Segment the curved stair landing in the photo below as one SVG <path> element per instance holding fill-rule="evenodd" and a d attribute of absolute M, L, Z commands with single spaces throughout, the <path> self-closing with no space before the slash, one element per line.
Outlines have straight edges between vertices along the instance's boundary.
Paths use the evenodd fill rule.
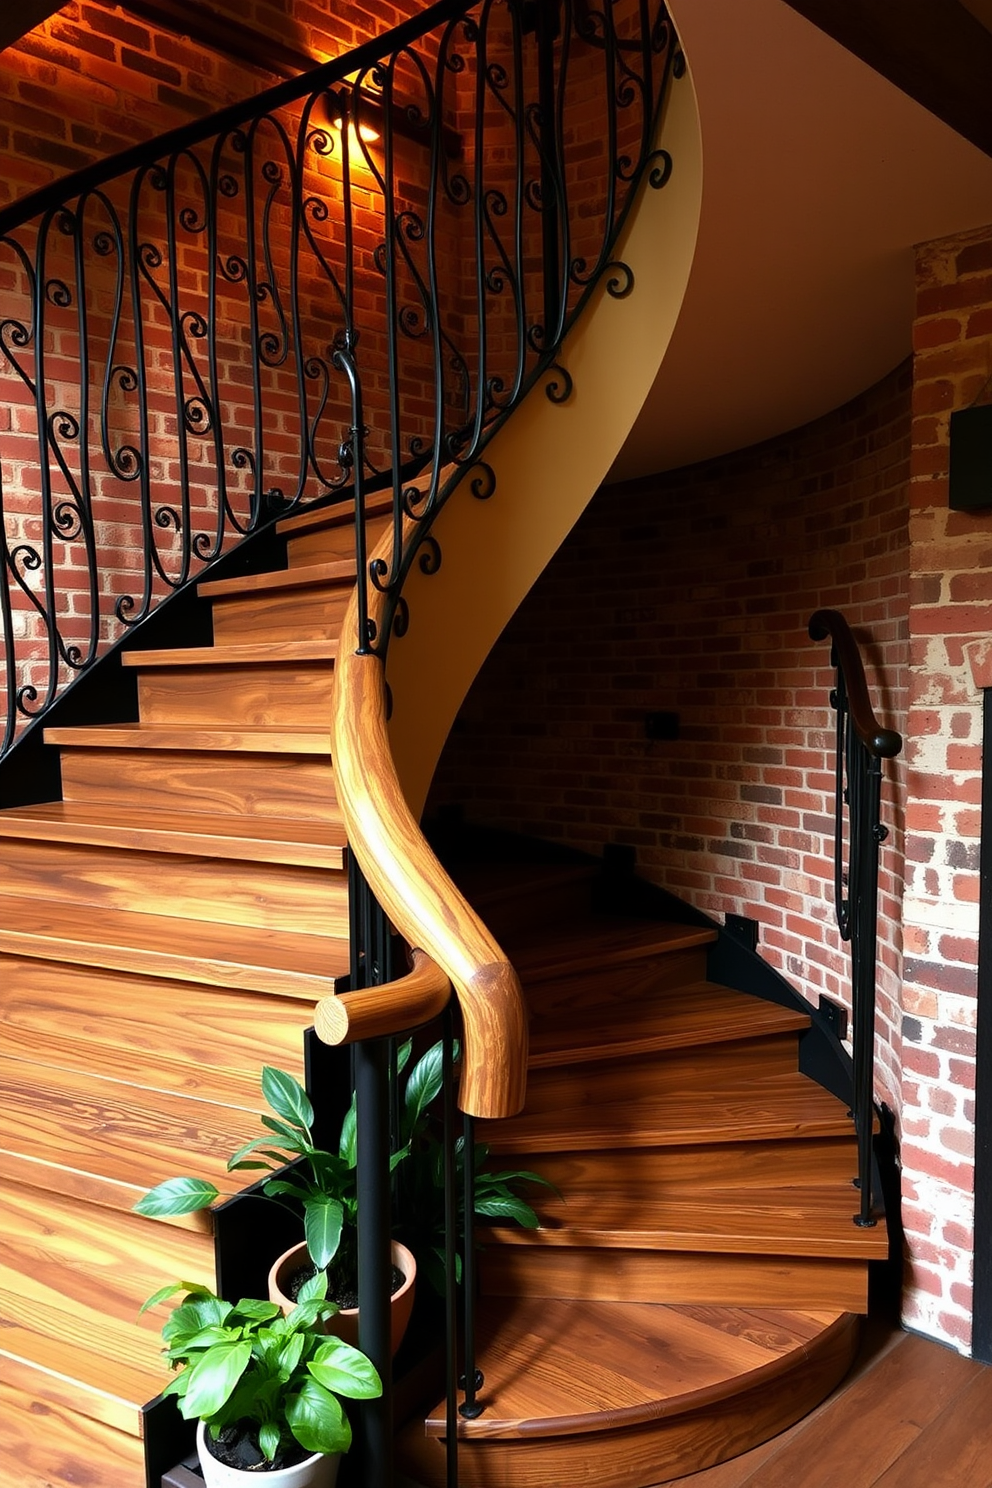
<path fill-rule="evenodd" d="M 478 1418 L 459 1421 L 458 1480 L 462 1488 L 649 1488 L 740 1454 L 791 1425 L 832 1391 L 852 1363 L 867 1297 L 868 1261 L 886 1256 L 885 1226 L 855 1227 L 857 1150 L 846 1104 L 798 1071 L 798 1046 L 810 1016 L 708 980 L 707 958 L 716 930 L 598 913 L 594 883 L 573 866 L 498 869 L 490 864 L 465 887 L 518 967 L 531 1016 L 527 1102 L 518 1117 L 476 1125 L 496 1167 L 534 1169 L 561 1192 L 530 1192 L 542 1227 L 482 1230 L 477 1362 L 484 1375 Z M 428 1488 L 446 1488 L 444 1403 L 401 1433 L 402 1468 Z"/>
<path fill-rule="evenodd" d="M 860 1319 L 848 1313 L 625 1303 L 579 1303 L 540 1298 L 508 1311 L 503 1298 L 483 1302 L 479 1317 L 479 1349 L 486 1362 L 485 1414 L 461 1427 L 459 1481 L 463 1488 L 546 1488 L 553 1483 L 597 1488 L 642 1488 L 732 1457 L 784 1430 L 820 1402 L 848 1371 L 856 1349 Z M 406 1428 L 400 1443 L 405 1469 L 429 1488 L 442 1488 L 445 1482 L 444 1413 Z"/>

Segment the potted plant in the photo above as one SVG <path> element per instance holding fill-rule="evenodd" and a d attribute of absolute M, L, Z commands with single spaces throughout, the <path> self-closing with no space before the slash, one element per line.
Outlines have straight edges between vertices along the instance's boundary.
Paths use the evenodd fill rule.
<path fill-rule="evenodd" d="M 229 1303 L 196 1283 L 180 1282 L 163 1288 L 144 1303 L 143 1312 L 180 1292 L 185 1294 L 162 1328 L 166 1359 L 178 1372 L 163 1394 L 175 1396 L 184 1419 L 198 1421 L 197 1446 L 206 1488 L 247 1488 L 263 1472 L 266 1488 L 333 1488 L 341 1454 L 351 1446 L 351 1427 L 338 1398 L 367 1399 L 381 1395 L 381 1378 L 363 1353 L 323 1329 L 323 1321 L 335 1308 L 326 1299 L 326 1275 L 318 1273 L 288 1316 L 274 1303 L 251 1298 Z"/>
<path fill-rule="evenodd" d="M 262 1093 L 271 1111 L 260 1118 L 267 1132 L 242 1145 L 227 1162 L 228 1171 L 266 1171 L 274 1175 L 263 1183 L 263 1193 L 275 1201 L 300 1204 L 303 1212 L 304 1241 L 277 1258 L 270 1271 L 270 1298 L 289 1312 L 296 1299 L 294 1294 L 313 1272 L 327 1273 L 327 1293 L 337 1305 L 326 1327 L 353 1344 L 357 1343 L 357 1118 L 354 1098 L 343 1121 L 336 1154 L 317 1147 L 313 1140 L 314 1107 L 297 1079 L 273 1066 L 262 1070 Z M 222 1195 L 214 1183 L 191 1177 L 175 1177 L 158 1184 L 135 1205 L 136 1212 L 152 1217 L 176 1216 L 207 1208 Z M 394 1284 L 391 1314 L 392 1345 L 397 1350 L 411 1313 L 417 1264 L 408 1247 L 392 1241 Z M 407 1155 L 407 1147 L 392 1156 L 394 1169 Z"/>

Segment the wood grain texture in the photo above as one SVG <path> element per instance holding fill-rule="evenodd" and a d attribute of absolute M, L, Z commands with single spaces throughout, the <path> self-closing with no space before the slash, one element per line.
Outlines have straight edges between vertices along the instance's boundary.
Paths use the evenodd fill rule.
<path fill-rule="evenodd" d="M 867 1267 L 865 1261 L 804 1256 L 666 1251 L 495 1246 L 483 1256 L 480 1265 L 484 1291 L 493 1297 L 648 1303 L 704 1303 L 722 1307 L 749 1306 L 813 1309 L 839 1306 L 855 1314 L 867 1309 Z"/>
<path fill-rule="evenodd" d="M 681 1409 L 677 1397 L 655 1402 L 657 1415 L 642 1406 L 646 1418 L 621 1429 L 590 1431 L 564 1438 L 540 1434 L 473 1439 L 485 1416 L 460 1428 L 459 1477 L 465 1488 L 546 1488 L 550 1484 L 580 1485 L 584 1488 L 641 1488 L 682 1470 L 715 1462 L 771 1435 L 804 1414 L 836 1384 L 850 1364 L 857 1338 L 856 1319 L 824 1317 L 813 1336 L 793 1336 L 794 1348 L 740 1375 L 736 1372 L 731 1387 L 711 1381 L 709 1389 L 700 1381 L 700 1337 L 687 1366 L 691 1388 L 684 1393 L 697 1407 Z M 411 1429 L 400 1438 L 400 1460 L 407 1472 L 432 1488 L 444 1488 L 444 1455 L 437 1437 L 425 1438 Z M 659 1341 L 645 1362 L 649 1374 L 657 1372 L 667 1357 L 677 1370 L 680 1353 Z M 599 1330 L 594 1347 L 583 1352 L 583 1360 L 600 1358 L 604 1343 L 622 1324 L 618 1318 L 609 1331 Z M 538 1323 L 533 1334 L 528 1363 L 534 1362 L 550 1330 Z M 566 1402 L 582 1387 L 574 1372 L 560 1381 Z M 645 1329 L 634 1322 L 629 1329 L 642 1347 L 647 1341 Z"/>
<path fill-rule="evenodd" d="M 566 1108 L 589 1105 L 611 1106 L 623 1103 L 634 1111 L 641 1100 L 651 1100 L 659 1091 L 666 1095 L 704 1091 L 710 1093 L 738 1087 L 744 1082 L 795 1073 L 798 1046 L 794 1032 L 772 1030 L 767 1036 L 709 1043 L 704 1037 L 693 1037 L 686 1022 L 683 1026 L 684 1040 L 673 1048 L 639 1049 L 634 1038 L 622 1040 L 623 1052 L 615 1055 L 612 1039 L 613 1027 L 603 1028 L 598 1054 L 586 1044 L 581 1051 L 587 1057 L 572 1061 L 566 1048 L 561 1059 L 532 1071 L 522 1120 Z"/>
<path fill-rule="evenodd" d="M 341 1045 L 366 1039 L 396 1035 L 437 1018 L 448 1004 L 451 996 L 451 982 L 423 952 L 415 951 L 412 957 L 413 967 L 408 975 L 382 986 L 366 988 L 323 999 L 314 1010 L 314 1027 L 319 1039 L 330 1045 Z"/>
<path fill-rule="evenodd" d="M 337 823 L 305 822 L 276 818 L 211 817 L 201 813 L 181 813 L 89 802 L 60 801 L 0 811 L 0 838 L 26 837 L 32 840 L 110 846 L 133 850 L 183 853 L 212 858 L 295 864 L 341 871 L 345 866 L 345 832 Z"/>
<path fill-rule="evenodd" d="M 141 914 L 104 908 L 98 917 L 82 915 L 73 908 L 20 896 L 0 900 L 0 952 L 208 985 L 248 990 L 315 1001 L 334 992 L 335 979 L 347 973 L 349 960 L 347 943 L 333 937 L 246 926 L 236 928 L 157 915 Z"/>
<path fill-rule="evenodd" d="M 180 748 L 171 751 L 105 747 L 63 750 L 61 763 L 63 792 L 65 799 L 147 810 L 151 800 L 163 811 L 186 812 L 203 810 L 209 813 L 257 818 L 274 817 L 296 821 L 341 822 L 331 757 L 278 754 L 187 753 Z"/>
<path fill-rule="evenodd" d="M 333 662 L 339 649 L 336 637 L 314 641 L 300 641 L 238 645 L 221 648 L 210 646 L 169 649 L 135 650 L 122 654 L 122 665 L 137 670 L 191 668 L 213 668 L 224 669 L 236 667 L 292 665 L 327 662 Z"/>
<path fill-rule="evenodd" d="M 26 1182 L 27 1164 L 35 1167 L 35 1186 L 70 1195 L 90 1194 L 94 1203 L 128 1211 L 146 1190 L 166 1178 L 188 1172 L 214 1182 L 222 1192 L 233 1193 L 244 1184 L 226 1173 L 226 1158 L 257 1131 L 255 1114 L 170 1092 L 150 1091 L 120 1081 L 94 1079 L 79 1071 L 45 1066 L 42 1086 L 36 1064 L 0 1053 L 0 1111 L 4 1117 L 0 1142 L 0 1172 L 19 1182 Z M 19 1161 L 7 1163 L 8 1154 Z M 195 1223 L 203 1229 L 202 1216 Z"/>
<path fill-rule="evenodd" d="M 16 1463 L 16 1477 L 8 1478 L 9 1488 L 49 1488 L 145 1488 L 145 1475 L 142 1444 L 134 1437 L 56 1403 L 24 1394 L 0 1381 L 0 1462 Z"/>
<path fill-rule="evenodd" d="M 145 725 L 182 723 L 210 727 L 271 727 L 294 717 L 329 720 L 333 691 L 333 660 L 268 664 L 159 667 L 138 673 L 139 713 Z"/>
<path fill-rule="evenodd" d="M 254 1110 L 264 1109 L 260 1089 L 260 1068 L 266 1061 L 303 1078 L 302 1033 L 313 1019 L 313 1003 L 215 987 L 205 994 L 202 985 L 10 956 L 4 959 L 5 991 L 0 1003 L 0 1045 L 8 1055 L 35 1063 L 39 1084 L 45 1084 L 45 1068 L 50 1065 L 153 1090 L 161 1090 Z"/>
<path fill-rule="evenodd" d="M 221 599 L 235 596 L 274 593 L 284 590 L 302 591 L 313 588 L 338 587 L 350 588 L 356 581 L 356 566 L 353 558 L 297 567 L 292 570 L 276 570 L 199 583 L 197 589 L 202 598 Z"/>
<path fill-rule="evenodd" d="M 942 1459 L 934 1464 L 925 1441 L 974 1380 L 981 1380 L 988 1392 L 988 1370 L 928 1339 L 897 1332 L 865 1355 L 839 1392 L 775 1444 L 758 1461 L 752 1453 L 698 1478 L 698 1488 L 829 1488 L 845 1482 L 893 1488 L 918 1481 L 939 1488 L 962 1488 L 992 1483 L 987 1451 L 974 1476 L 974 1459 L 966 1469 L 959 1457 L 959 1434 L 963 1453 L 970 1454 L 974 1428 L 988 1421 L 987 1392 L 984 1410 L 972 1400 L 966 1417 L 957 1419 L 952 1430 L 942 1432 Z M 919 1460 L 927 1462 L 927 1477 L 914 1478 Z M 695 1477 L 684 1488 L 697 1488 Z"/>
<path fill-rule="evenodd" d="M 319 588 L 279 589 L 241 597 L 222 597 L 213 600 L 213 638 L 216 646 L 244 644 L 253 640 L 266 642 L 316 640 L 339 635 L 348 600 L 347 591 L 324 586 Z"/>
<path fill-rule="evenodd" d="M 496 1154 L 673 1145 L 693 1145 L 717 1140 L 736 1143 L 803 1136 L 851 1137 L 853 1126 L 845 1105 L 813 1082 L 796 1072 L 729 1081 L 717 1089 L 688 1081 L 679 1089 L 677 1071 L 669 1087 L 636 1100 L 544 1110 L 480 1128 L 480 1139 L 489 1142 Z"/>
<path fill-rule="evenodd" d="M 4 1326 L 0 1333 L 8 1367 L 0 1366 L 0 1379 L 8 1376 L 19 1362 L 18 1380 L 25 1382 L 27 1368 L 37 1371 L 36 1389 L 45 1389 L 45 1375 L 58 1368 L 63 1377 L 62 1390 L 48 1394 L 122 1429 L 137 1431 L 139 1407 L 161 1389 L 169 1374 L 162 1361 L 160 1329 L 169 1305 L 139 1316 L 141 1304 L 169 1278 L 181 1277 L 214 1285 L 213 1250 L 210 1236 L 94 1206 L 81 1206 L 62 1196 L 6 1184 L 2 1190 L 5 1220 L 0 1242 L 0 1313 Z"/>
<path fill-rule="evenodd" d="M 310 755 L 330 757 L 330 734 L 322 727 L 219 727 L 215 728 L 155 725 L 109 725 L 103 726 L 46 729 L 46 742 L 72 748 L 106 749 L 115 751 L 127 749 L 164 751 L 203 752 L 218 755 L 232 753 Z"/>
<path fill-rule="evenodd" d="M 350 844 L 374 893 L 397 929 L 413 947 L 425 950 L 455 986 L 464 1023 L 463 1071 L 458 1099 L 462 1109 L 479 1116 L 504 1116 L 521 1109 L 525 1092 L 527 1052 L 526 1010 L 520 984 L 511 964 L 430 850 L 403 797 L 390 753 L 386 725 L 385 680 L 380 659 L 346 651 L 339 662 L 335 692 L 334 749 L 338 791 Z"/>
<path fill-rule="evenodd" d="M 7 837 L 0 859 L 0 899 L 25 898 L 68 909 L 73 906 L 149 915 L 165 904 L 172 916 L 190 923 L 205 922 L 214 934 L 216 925 L 242 926 L 294 932 L 297 928 L 346 939 L 348 932 L 347 877 L 342 871 L 248 859 L 232 862 L 221 857 L 195 856 L 173 851 L 123 850 L 119 847 Z"/>
<path fill-rule="evenodd" d="M 532 1008 L 530 1059 L 531 1070 L 562 1064 L 602 1060 L 606 1047 L 613 1058 L 628 1058 L 635 1055 L 757 1038 L 766 1033 L 797 1033 L 809 1027 L 809 1016 L 703 981 L 691 981 L 662 996 L 649 997 L 650 981 L 639 989 L 637 1012 L 602 999 L 597 979 L 591 975 L 570 985 L 552 1002 L 540 1000 L 535 1010 L 530 986 L 525 982 Z"/>
<path fill-rule="evenodd" d="M 857 1197 L 849 1182 L 817 1186 L 811 1182 L 792 1191 L 782 1186 L 725 1190 L 683 1190 L 674 1198 L 644 1197 L 641 1193 L 581 1195 L 570 1192 L 560 1198 L 531 1195 L 541 1221 L 540 1230 L 505 1229 L 485 1231 L 483 1242 L 542 1248 L 567 1246 L 633 1249 L 699 1251 L 885 1259 L 889 1242 L 884 1225 L 865 1229 L 851 1223 Z"/>

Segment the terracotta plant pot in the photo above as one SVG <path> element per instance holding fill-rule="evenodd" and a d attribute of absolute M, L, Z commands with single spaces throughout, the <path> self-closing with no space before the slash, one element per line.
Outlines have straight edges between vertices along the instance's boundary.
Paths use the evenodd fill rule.
<path fill-rule="evenodd" d="M 212 1455 L 206 1443 L 206 1428 L 202 1420 L 197 1427 L 196 1444 L 205 1488 L 257 1488 L 261 1484 L 266 1488 L 334 1488 L 337 1477 L 341 1454 L 314 1454 L 294 1466 L 268 1471 L 253 1470 L 249 1471 L 227 1466 Z"/>
<path fill-rule="evenodd" d="M 412 1310 L 416 1272 L 416 1263 L 411 1250 L 394 1240 L 391 1244 L 392 1264 L 403 1274 L 404 1283 L 391 1297 L 391 1341 L 393 1354 L 397 1351 L 407 1328 Z M 268 1298 L 288 1313 L 294 1305 L 286 1290 L 288 1280 L 294 1272 L 309 1263 L 306 1242 L 302 1242 L 277 1258 L 270 1270 L 268 1280 Z M 355 1307 L 341 1310 L 327 1322 L 327 1331 L 358 1348 L 358 1323 L 359 1309 Z"/>

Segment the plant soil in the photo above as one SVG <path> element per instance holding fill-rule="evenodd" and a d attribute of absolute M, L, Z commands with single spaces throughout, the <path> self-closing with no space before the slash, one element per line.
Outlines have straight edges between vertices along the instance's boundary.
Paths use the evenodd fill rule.
<path fill-rule="evenodd" d="M 353 1271 L 349 1272 L 333 1263 L 328 1268 L 328 1299 L 334 1302 L 342 1310 L 355 1308 L 359 1306 L 357 1282 Z M 300 1289 L 316 1274 L 316 1268 L 308 1261 L 292 1272 L 285 1281 L 286 1294 L 294 1302 L 298 1301 Z M 395 1294 L 402 1286 L 406 1278 L 398 1267 L 392 1266 L 391 1295 Z"/>
<path fill-rule="evenodd" d="M 218 1461 L 227 1466 L 245 1471 L 262 1473 L 296 1465 L 306 1460 L 311 1454 L 294 1441 L 278 1450 L 273 1462 L 267 1462 L 258 1444 L 258 1426 L 250 1421 L 244 1420 L 223 1428 L 216 1439 L 212 1438 L 209 1429 L 203 1434 L 207 1449 Z"/>

